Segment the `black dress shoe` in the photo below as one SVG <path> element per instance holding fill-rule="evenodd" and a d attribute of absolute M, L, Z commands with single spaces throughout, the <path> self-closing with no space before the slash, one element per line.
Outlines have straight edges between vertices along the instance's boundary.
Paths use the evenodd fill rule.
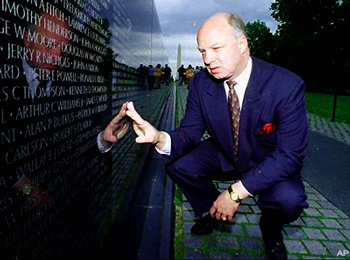
<path fill-rule="evenodd" d="M 192 226 L 191 230 L 191 234 L 198 235 L 203 235 L 212 233 L 213 229 L 216 229 L 219 225 L 223 223 L 223 221 L 220 221 L 215 218 L 211 217 L 210 213 L 206 215 L 197 220 L 197 223 Z"/>
<path fill-rule="evenodd" d="M 265 249 L 268 259 L 287 259 L 287 253 L 286 248 L 283 242 L 279 242 L 281 243 L 267 244 L 266 243 Z"/>

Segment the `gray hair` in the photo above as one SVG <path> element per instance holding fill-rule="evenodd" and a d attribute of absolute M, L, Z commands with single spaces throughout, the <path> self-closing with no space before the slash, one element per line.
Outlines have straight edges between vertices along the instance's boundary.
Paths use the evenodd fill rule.
<path fill-rule="evenodd" d="M 234 30 L 235 35 L 237 38 L 237 39 L 244 35 L 247 39 L 247 36 L 245 24 L 243 20 L 239 15 L 235 14 L 228 14 L 227 17 L 227 22 L 231 25 Z"/>

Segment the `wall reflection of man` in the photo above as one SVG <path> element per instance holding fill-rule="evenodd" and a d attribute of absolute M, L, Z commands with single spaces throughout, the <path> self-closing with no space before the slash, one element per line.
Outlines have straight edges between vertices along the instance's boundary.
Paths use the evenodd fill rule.
<path fill-rule="evenodd" d="M 40 15 L 38 24 L 28 24 L 23 35 L 23 39 L 24 47 L 9 42 L 9 56 L 12 58 L 18 57 L 21 62 L 24 76 L 20 78 L 22 85 L 28 89 L 28 94 L 34 102 L 37 98 L 49 97 L 51 89 L 57 80 L 57 71 L 63 67 L 69 67 L 69 58 L 63 55 L 62 46 L 68 44 L 69 40 L 69 34 L 70 30 L 67 23 L 48 13 L 44 12 Z M 17 191 L 22 192 L 29 206 L 34 209 L 41 208 L 45 206 L 52 206 L 53 200 L 47 191 L 33 184 L 31 178 L 23 176 L 11 187 Z M 16 93 L 16 100 L 19 100 L 20 95 Z M 18 86 L 13 87 L 18 88 Z M 25 95 L 27 94 L 25 90 Z"/>
<path fill-rule="evenodd" d="M 29 92 L 32 98 L 38 95 L 38 91 L 42 92 L 42 91 L 46 92 L 46 96 L 50 96 L 50 90 L 52 83 L 55 79 L 54 75 L 55 71 L 62 67 L 69 67 L 70 63 L 69 58 L 64 56 L 61 48 L 68 43 L 70 32 L 68 24 L 64 21 L 48 13 L 45 12 L 40 15 L 40 21 L 37 25 L 33 24 L 28 25 L 25 33 L 24 34 L 24 45 L 33 55 L 27 55 L 25 59 L 22 60 L 23 69 L 28 85 Z"/>

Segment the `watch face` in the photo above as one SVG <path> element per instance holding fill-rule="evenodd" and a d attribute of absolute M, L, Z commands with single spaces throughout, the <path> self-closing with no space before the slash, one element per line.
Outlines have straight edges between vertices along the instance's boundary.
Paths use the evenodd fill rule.
<path fill-rule="evenodd" d="M 231 199 L 235 201 L 238 200 L 238 194 L 235 192 L 231 194 Z"/>

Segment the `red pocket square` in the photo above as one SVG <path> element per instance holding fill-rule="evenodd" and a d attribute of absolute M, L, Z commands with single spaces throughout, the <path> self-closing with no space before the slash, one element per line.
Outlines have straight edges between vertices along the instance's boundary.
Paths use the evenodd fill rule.
<path fill-rule="evenodd" d="M 275 131 L 276 127 L 275 124 L 274 124 L 270 122 L 268 123 L 267 123 L 264 125 L 262 127 L 258 133 L 259 135 L 263 135 L 268 134 L 274 131 Z"/>

